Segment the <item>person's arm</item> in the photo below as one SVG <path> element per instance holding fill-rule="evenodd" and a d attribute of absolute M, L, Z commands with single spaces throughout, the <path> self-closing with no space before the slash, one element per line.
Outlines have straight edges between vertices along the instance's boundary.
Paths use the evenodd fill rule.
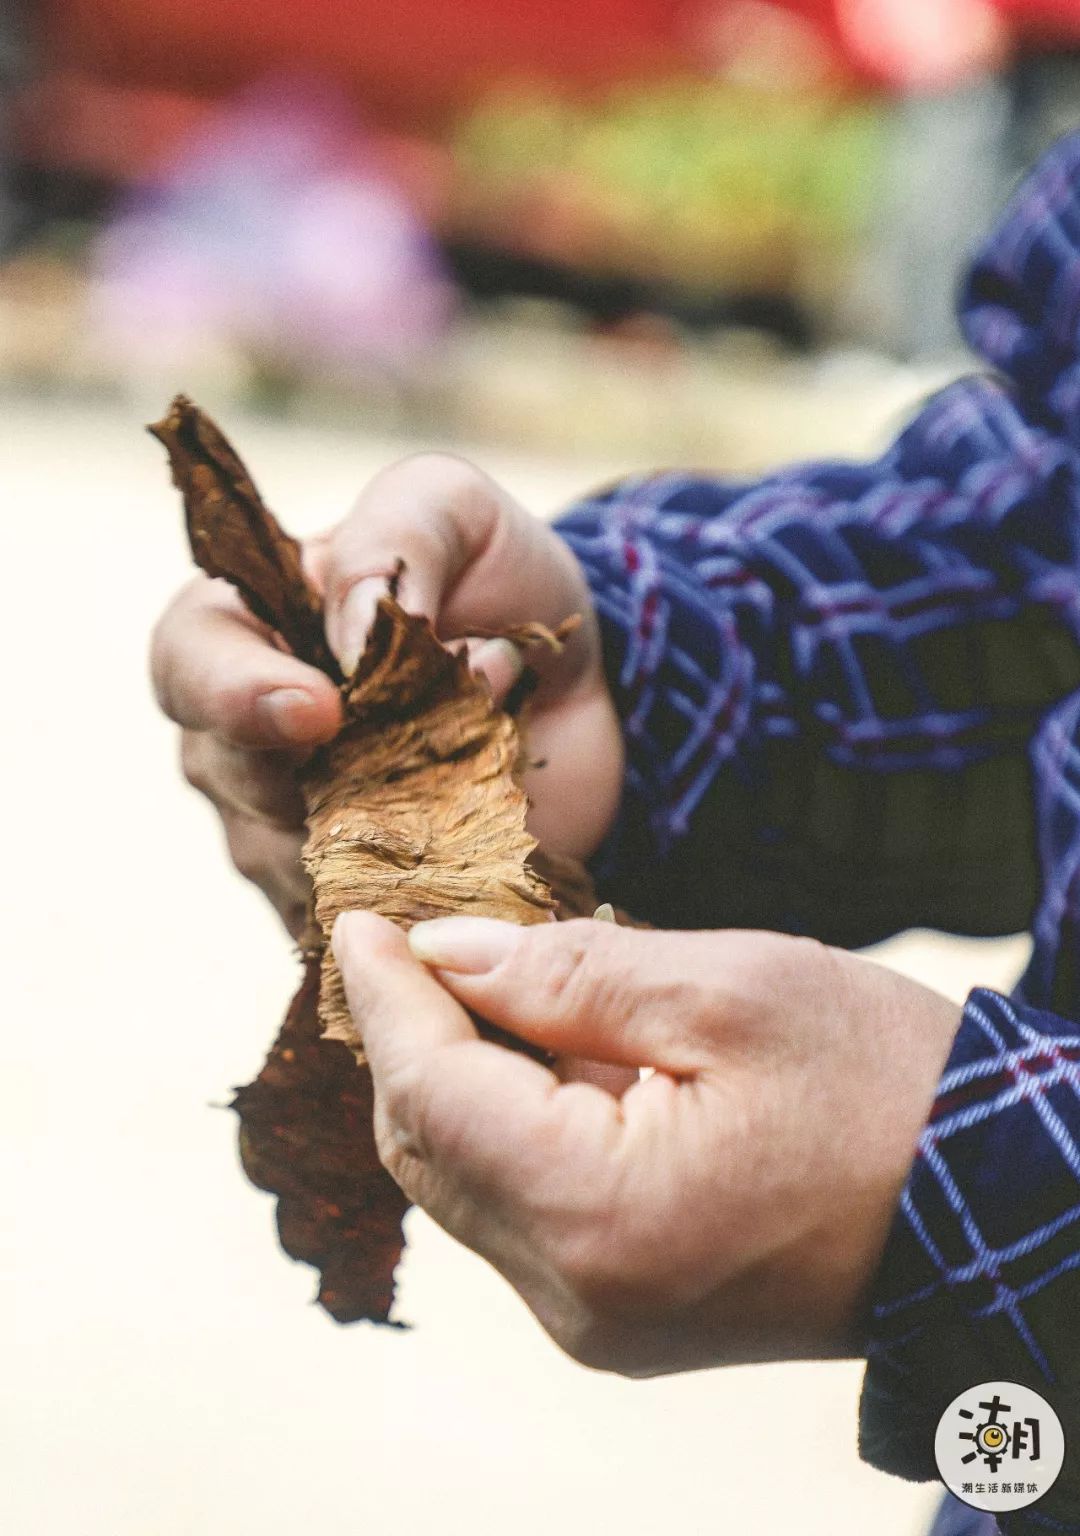
<path fill-rule="evenodd" d="M 1031 963 L 1012 1001 L 985 990 L 972 992 L 906 1185 L 873 1291 L 861 1439 L 863 1455 L 882 1469 L 917 1478 L 934 1476 L 933 1441 L 940 1413 L 959 1393 L 985 1381 L 1019 1381 L 1046 1396 L 1066 1426 L 1067 1458 L 1063 1478 L 1044 1504 L 1002 1523 L 1014 1534 L 1080 1529 L 1080 1348 L 1080 1027 L 1077 1023 L 1080 910 L 1076 900 L 1080 852 L 1080 693 L 1049 714 L 1033 746 L 1042 886 Z M 1042 1469 L 1028 1464 L 1025 1481 L 1038 1481 Z"/>
<path fill-rule="evenodd" d="M 1036 886 L 1028 745 L 1041 714 L 1080 684 L 1080 363 L 1075 272 L 1080 269 L 1080 139 L 1079 135 L 1059 146 L 1027 183 L 971 271 L 962 314 L 970 339 L 1011 382 L 969 378 L 936 396 L 890 450 L 874 465 L 816 464 L 738 486 L 684 473 L 625 483 L 574 507 L 557 527 L 586 572 L 603 632 L 608 676 L 623 723 L 629 765 L 620 817 L 597 860 L 607 888 L 633 913 L 672 925 L 764 925 L 854 945 L 916 923 L 975 933 L 1014 931 L 1028 923 Z"/>
<path fill-rule="evenodd" d="M 804 939 L 755 932 L 647 933 L 593 921 L 523 926 L 461 916 L 419 924 L 407 935 L 370 913 L 342 915 L 333 939 L 349 1002 L 374 1078 L 379 1155 L 408 1196 L 504 1275 L 563 1349 L 590 1366 L 637 1376 L 756 1360 L 870 1354 L 863 1417 L 863 1453 L 879 1466 L 915 1479 L 934 1478 L 933 1438 L 939 1412 L 961 1391 L 991 1381 L 1027 1382 L 1048 1399 L 1064 1424 L 1068 1455 L 1056 1487 L 1010 1531 L 1080 1530 L 1080 1028 L 981 991 L 964 1008 L 863 958 Z M 559 1079 L 554 1069 L 477 1037 L 478 1016 L 558 1056 L 654 1069 L 619 1092 Z"/>
<path fill-rule="evenodd" d="M 1054 1490 L 1028 1511 L 998 1518 L 1009 1534 L 1080 1530 L 1080 1025 L 980 989 L 971 994 L 901 1201 L 875 1286 L 861 1418 L 861 1454 L 880 1469 L 918 1480 L 935 1478 L 934 1439 L 939 1419 L 954 1397 L 985 1382 L 1014 1382 L 1032 1387 L 1050 1402 L 1065 1430 L 1066 1462 Z M 1036 1483 L 1046 1468 L 1026 1458 L 1008 1462 L 1000 1476 L 1019 1472 Z M 978 1459 L 971 1480 L 987 1482 L 986 1464 Z"/>

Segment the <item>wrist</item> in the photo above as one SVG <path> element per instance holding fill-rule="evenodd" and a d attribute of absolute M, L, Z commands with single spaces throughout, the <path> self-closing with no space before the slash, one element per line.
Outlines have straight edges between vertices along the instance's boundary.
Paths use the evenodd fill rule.
<path fill-rule="evenodd" d="M 969 999 L 913 1162 L 873 1287 L 867 1332 L 868 1368 L 862 1403 L 862 1454 L 877 1467 L 914 1480 L 934 1477 L 933 1439 L 940 1415 L 957 1393 L 983 1381 L 1010 1380 L 1036 1387 L 1079 1432 L 1079 1409 L 1058 1398 L 1052 1384 L 1068 1360 L 1080 1296 L 1080 1276 L 1075 1267 L 1075 1225 L 1069 1214 L 1080 1208 L 1080 1174 L 1069 1153 L 1077 1129 L 1073 1112 L 1080 1046 L 1075 1023 L 1016 1004 L 996 993 L 976 988 Z"/>

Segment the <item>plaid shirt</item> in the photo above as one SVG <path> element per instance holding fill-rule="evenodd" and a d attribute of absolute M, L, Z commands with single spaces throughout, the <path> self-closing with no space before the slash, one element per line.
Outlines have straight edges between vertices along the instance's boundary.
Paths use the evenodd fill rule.
<path fill-rule="evenodd" d="M 1074 1447 L 1052 1495 L 1004 1523 L 1009 1532 L 1080 1531 L 1080 134 L 1061 142 L 1022 187 L 967 277 L 960 308 L 964 333 L 997 374 L 967 379 L 941 392 L 875 464 L 811 463 L 748 484 L 677 472 L 625 482 L 575 506 L 557 525 L 587 573 L 604 634 L 608 672 L 624 725 L 629 761 L 619 821 L 595 862 L 608 893 L 664 926 L 760 925 L 858 945 L 915 924 L 984 935 L 1033 928 L 1034 957 L 1013 1001 L 981 989 L 972 994 L 906 1187 L 872 1300 L 862 1432 L 864 1455 L 903 1476 L 934 1478 L 933 1434 L 940 1411 L 963 1389 L 988 1379 L 1029 1382 L 1053 1401 Z"/>

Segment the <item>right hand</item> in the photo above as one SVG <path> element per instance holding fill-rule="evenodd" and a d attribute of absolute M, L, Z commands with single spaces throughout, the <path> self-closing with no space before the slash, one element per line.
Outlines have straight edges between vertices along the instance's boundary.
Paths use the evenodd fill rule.
<path fill-rule="evenodd" d="M 406 562 L 397 597 L 408 611 L 429 617 L 444 641 L 537 619 L 552 628 L 574 612 L 584 620 L 557 658 L 538 647 L 527 657 L 542 679 L 529 711 L 528 755 L 543 765 L 526 771 L 530 830 L 546 848 L 584 860 L 596 849 L 613 820 L 622 786 L 625 756 L 619 722 L 604 679 L 598 627 L 585 578 L 567 546 L 480 470 L 450 455 L 423 454 L 398 462 L 374 477 L 345 521 L 304 545 L 305 568 L 325 600 L 327 638 L 347 674 L 352 671 L 365 643 L 377 602 L 399 557 Z M 198 576 L 179 592 L 155 627 L 151 657 L 155 691 L 162 710 L 182 728 L 182 763 L 187 780 L 209 797 L 222 818 L 233 863 L 266 893 L 295 937 L 303 928 L 309 886 L 301 864 L 304 812 L 295 772 L 311 749 L 334 736 L 342 721 L 338 692 L 326 676 L 283 651 L 267 627 L 251 616 L 228 583 Z M 470 659 L 500 701 L 521 670 L 514 647 L 496 640 L 469 644 Z"/>
<path fill-rule="evenodd" d="M 741 1362 L 859 1354 L 865 1346 L 866 1306 L 900 1196 L 962 1017 L 957 1004 L 872 962 L 803 938 L 749 931 L 641 932 L 601 922 L 518 924 L 461 916 L 417 923 L 407 935 L 374 913 L 345 912 L 338 918 L 332 939 L 350 1008 L 372 1070 L 378 1155 L 408 1198 L 507 1277 L 559 1345 L 588 1366 L 637 1376 Z M 566 1061 L 568 1055 L 593 1061 L 571 1085 L 536 1060 L 478 1037 L 477 1017 Z"/>

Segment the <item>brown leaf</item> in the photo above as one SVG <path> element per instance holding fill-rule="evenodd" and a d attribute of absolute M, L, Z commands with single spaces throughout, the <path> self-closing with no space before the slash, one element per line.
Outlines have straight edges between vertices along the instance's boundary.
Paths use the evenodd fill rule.
<path fill-rule="evenodd" d="M 281 1245 L 292 1258 L 317 1265 L 321 1272 L 318 1300 L 338 1322 L 388 1319 L 394 1295 L 393 1277 L 403 1246 L 401 1224 L 409 1203 L 378 1161 L 372 1127 L 372 1080 L 345 1045 L 321 1040 L 317 1008 L 319 964 L 312 959 L 264 1067 L 255 1082 L 238 1090 L 232 1104 L 240 1116 L 240 1152 L 244 1170 L 255 1185 L 278 1196 L 277 1223 Z"/>
<path fill-rule="evenodd" d="M 317 753 L 303 773 L 309 835 L 303 858 L 314 884 L 316 919 L 325 942 L 340 911 L 362 909 L 377 912 L 406 928 L 426 918 L 466 913 L 526 924 L 550 920 L 556 904 L 545 882 L 528 861 L 537 844 L 525 830 L 528 798 L 513 777 L 521 746 L 515 721 L 492 704 L 487 687 L 470 673 L 464 657 L 451 655 L 436 638 L 427 620 L 409 615 L 391 597 L 381 599 L 369 643 L 345 696 L 348 724 L 329 746 Z M 324 951 L 320 1010 L 327 1037 L 361 1049 L 330 949 Z"/>
<path fill-rule="evenodd" d="M 302 567 L 300 545 L 283 531 L 265 505 L 239 457 L 211 419 L 183 395 L 176 396 L 165 418 L 147 429 L 168 449 L 174 481 L 183 494 L 189 540 L 195 562 L 211 577 L 224 577 L 238 588 L 251 612 L 281 635 L 295 655 L 341 682 L 342 673 L 325 640 L 321 599 L 308 582 Z"/>
<path fill-rule="evenodd" d="M 164 421 L 151 429 L 166 445 L 184 502 L 193 554 L 206 573 L 231 580 L 254 613 L 281 635 L 296 653 L 342 684 L 345 723 L 337 738 L 315 754 L 302 772 L 309 834 L 303 860 L 313 878 L 313 909 L 304 942 L 305 976 L 261 1074 L 236 1094 L 242 1162 L 252 1182 L 278 1195 L 278 1232 L 286 1252 L 321 1269 L 320 1301 L 337 1320 L 388 1320 L 407 1201 L 378 1162 L 372 1127 L 373 1088 L 327 940 L 339 911 L 360 908 L 380 913 L 404 927 L 428 917 L 468 913 L 530 923 L 592 913 L 597 899 L 585 870 L 571 860 L 543 855 L 525 829 L 527 799 L 514 774 L 524 756 L 517 724 L 469 671 L 466 660 L 443 647 L 426 620 L 408 615 L 391 595 L 381 599 L 367 650 L 346 684 L 325 642 L 320 599 L 303 574 L 299 546 L 278 526 L 231 446 L 199 409 L 180 396 Z M 518 645 L 560 646 L 562 634 L 529 624 L 510 633 Z"/>

